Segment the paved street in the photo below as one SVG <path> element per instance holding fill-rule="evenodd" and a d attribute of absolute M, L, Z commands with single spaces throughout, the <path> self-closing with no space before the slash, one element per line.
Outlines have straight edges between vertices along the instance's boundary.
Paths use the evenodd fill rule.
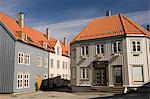
<path fill-rule="evenodd" d="M 123 95 L 117 95 L 114 93 L 98 92 L 89 92 L 73 93 L 62 92 L 50 91 L 46 92 L 40 91 L 39 92 L 35 92 L 23 93 L 14 95 L 10 94 L 0 94 L 0 99 L 90 99 L 88 98 L 97 99 L 149 99 L 150 97 L 148 93 L 138 93 Z"/>

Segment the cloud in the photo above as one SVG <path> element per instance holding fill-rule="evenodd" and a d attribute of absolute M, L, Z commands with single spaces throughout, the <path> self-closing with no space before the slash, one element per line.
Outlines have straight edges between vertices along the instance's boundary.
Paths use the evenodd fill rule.
<path fill-rule="evenodd" d="M 40 31 L 44 32 L 44 29 L 47 27 L 49 27 L 51 31 L 51 35 L 61 40 L 62 40 L 64 36 L 67 36 L 68 40 L 70 41 L 79 33 L 95 18 L 91 18 L 89 19 L 82 19 L 78 20 L 66 21 L 53 24 L 46 24 L 42 23 L 45 25 L 42 25 L 34 27 L 35 28 L 39 30 Z M 126 15 L 130 18 L 137 22 L 138 23 L 144 25 L 142 24 L 147 24 L 149 23 L 150 25 L 150 10 L 144 10 L 146 11 L 141 11 L 129 13 L 124 14 Z"/>

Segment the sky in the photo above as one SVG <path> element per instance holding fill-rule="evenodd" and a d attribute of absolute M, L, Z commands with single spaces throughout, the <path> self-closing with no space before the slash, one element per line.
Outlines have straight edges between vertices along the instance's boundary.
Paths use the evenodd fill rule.
<path fill-rule="evenodd" d="M 0 11 L 5 13 L 13 18 L 17 20 L 19 12 L 23 12 L 25 15 L 25 24 L 30 26 L 44 33 L 46 28 L 50 28 L 51 35 L 56 38 L 61 40 L 65 37 L 67 37 L 69 42 L 70 41 L 79 33 L 95 18 L 105 17 L 107 9 L 108 10 L 112 11 L 112 15 L 115 15 L 119 13 L 122 13 L 132 19 L 138 23 L 143 26 L 150 24 L 150 0 L 0 0 Z"/>

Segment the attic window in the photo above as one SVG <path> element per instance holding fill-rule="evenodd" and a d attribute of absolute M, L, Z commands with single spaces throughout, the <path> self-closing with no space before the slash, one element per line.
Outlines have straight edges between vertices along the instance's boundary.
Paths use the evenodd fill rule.
<path fill-rule="evenodd" d="M 43 42 L 43 46 L 46 50 L 48 46 L 46 42 Z"/>
<path fill-rule="evenodd" d="M 22 34 L 22 40 L 26 42 L 27 42 L 27 34 L 23 33 Z"/>

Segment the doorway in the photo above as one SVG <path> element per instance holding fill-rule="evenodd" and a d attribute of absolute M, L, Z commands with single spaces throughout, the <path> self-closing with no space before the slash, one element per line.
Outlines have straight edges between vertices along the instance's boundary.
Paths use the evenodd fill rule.
<path fill-rule="evenodd" d="M 122 77 L 122 66 L 114 66 L 113 69 L 113 77 L 114 85 L 119 86 L 121 86 L 123 84 Z"/>

